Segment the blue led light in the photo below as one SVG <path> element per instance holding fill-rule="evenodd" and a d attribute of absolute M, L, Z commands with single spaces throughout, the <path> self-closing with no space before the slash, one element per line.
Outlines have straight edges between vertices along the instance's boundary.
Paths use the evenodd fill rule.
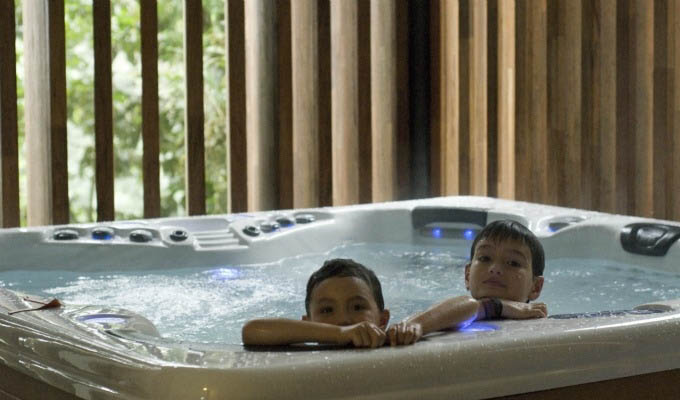
<path fill-rule="evenodd" d="M 469 325 L 463 327 L 458 330 L 461 332 L 481 332 L 494 331 L 499 329 L 500 328 L 496 325 L 491 324 L 487 323 L 474 322 Z"/>
<path fill-rule="evenodd" d="M 218 268 L 213 270 L 205 271 L 210 274 L 212 279 L 220 281 L 226 281 L 233 280 L 237 279 L 241 277 L 241 271 L 236 268 L 231 268 L 226 267 L 222 268 Z"/>
<path fill-rule="evenodd" d="M 432 236 L 433 237 L 438 239 L 442 237 L 442 230 L 439 228 L 433 228 L 431 232 Z"/>
<path fill-rule="evenodd" d="M 463 237 L 467 240 L 472 240 L 475 238 L 476 234 L 475 230 L 471 229 L 465 229 L 463 233 Z"/>

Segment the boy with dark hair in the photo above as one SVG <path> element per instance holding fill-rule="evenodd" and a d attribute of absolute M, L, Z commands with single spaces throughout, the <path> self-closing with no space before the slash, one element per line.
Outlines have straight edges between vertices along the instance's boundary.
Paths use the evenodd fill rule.
<path fill-rule="evenodd" d="M 547 317 L 547 306 L 543 303 L 528 303 L 539 297 L 544 281 L 543 274 L 545 258 L 542 246 L 534 234 L 519 222 L 508 220 L 491 222 L 478 234 L 472 244 L 470 261 L 465 267 L 465 283 L 472 296 L 461 296 L 448 299 L 389 328 L 387 334 L 391 345 L 412 344 L 428 333 L 441 330 L 461 328 L 470 324 L 476 320 L 498 318 L 521 319 Z"/>
<path fill-rule="evenodd" d="M 308 281 L 305 302 L 306 313 L 301 320 L 279 318 L 249 320 L 242 329 L 242 340 L 245 345 L 283 345 L 308 342 L 331 343 L 343 345 L 351 344 L 356 347 L 378 347 L 383 345 L 386 339 L 385 331 L 389 318 L 389 310 L 385 309 L 380 283 L 373 271 L 352 260 L 346 259 L 333 259 L 325 262 L 322 267 L 311 275 Z"/>

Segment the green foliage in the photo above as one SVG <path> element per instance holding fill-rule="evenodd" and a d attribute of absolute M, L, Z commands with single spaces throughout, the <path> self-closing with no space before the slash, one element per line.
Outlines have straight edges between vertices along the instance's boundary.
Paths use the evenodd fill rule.
<path fill-rule="evenodd" d="M 137 0 L 119 0 L 112 3 L 111 36 L 112 46 L 115 189 L 116 219 L 143 218 L 143 186 L 142 150 L 140 6 Z M 94 78 L 92 2 L 88 0 L 65 0 L 67 78 L 69 195 L 72 222 L 96 221 L 94 114 Z M 161 182 L 161 212 L 163 216 L 183 215 L 185 211 L 184 84 L 183 38 L 184 32 L 182 2 L 158 2 L 159 86 L 159 119 Z M 227 148 L 226 143 L 226 92 L 224 30 L 224 0 L 204 0 L 204 88 L 206 171 L 206 203 L 208 213 L 224 213 L 228 211 Z M 18 85 L 22 95 L 21 32 L 19 27 L 17 43 L 18 55 L 17 69 L 21 67 Z M 17 1 L 17 19 L 20 28 L 21 4 Z M 23 109 L 20 109 L 20 124 L 23 130 Z M 25 175 L 22 161 L 21 180 L 25 183 Z"/>

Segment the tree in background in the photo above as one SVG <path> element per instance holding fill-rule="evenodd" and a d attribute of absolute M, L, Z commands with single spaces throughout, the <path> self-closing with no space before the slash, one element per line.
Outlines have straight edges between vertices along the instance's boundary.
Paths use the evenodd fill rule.
<path fill-rule="evenodd" d="M 112 33 L 115 194 L 116 219 L 130 219 L 143 217 L 141 110 L 141 68 L 140 15 L 139 2 L 135 0 L 112 1 Z M 90 0 L 66 0 L 65 5 L 68 115 L 69 195 L 72 222 L 96 221 L 96 203 L 94 173 L 94 75 L 92 8 Z M 183 36 L 184 35 L 182 2 L 159 2 L 158 6 L 160 163 L 161 167 L 161 212 L 163 216 L 185 215 L 184 92 Z M 226 129 L 226 90 L 224 36 L 224 1 L 204 0 L 204 75 L 206 209 L 211 214 L 228 212 L 228 193 Z M 23 98 L 23 76 L 21 3 L 17 1 L 17 51 L 18 97 Z M 25 224 L 25 195 L 26 191 L 25 158 L 20 155 L 20 177 L 22 197 L 22 223 Z M 19 100 L 20 149 L 24 142 L 23 103 Z"/>

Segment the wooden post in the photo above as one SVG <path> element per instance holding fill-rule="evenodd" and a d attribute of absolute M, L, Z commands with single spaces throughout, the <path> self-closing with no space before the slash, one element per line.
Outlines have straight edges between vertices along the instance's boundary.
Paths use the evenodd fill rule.
<path fill-rule="evenodd" d="M 276 26 L 275 3 L 265 0 L 245 1 L 246 94 L 246 119 L 248 166 L 248 209 L 252 211 L 277 208 L 278 190 L 278 143 L 276 135 L 278 128 L 278 115 L 275 100 L 278 96 L 277 89 L 277 73 L 278 69 L 275 42 Z"/>
<path fill-rule="evenodd" d="M 0 1 L 0 184 L 0 226 L 5 227 L 16 227 L 20 226 L 19 193 L 18 142 L 16 64 L 16 55 L 15 42 L 16 38 L 15 23 L 15 6 L 13 1 Z"/>
<path fill-rule="evenodd" d="M 498 5 L 498 79 L 498 127 L 497 132 L 498 142 L 497 185 L 498 196 L 502 198 L 515 199 L 515 193 L 515 76 L 516 72 L 515 49 L 515 2 L 499 0 Z"/>
<path fill-rule="evenodd" d="M 397 113 L 396 70 L 396 9 L 393 0 L 371 0 L 371 66 L 372 154 L 372 202 L 388 201 L 396 199 L 397 193 L 397 128 L 398 122 Z"/>
<path fill-rule="evenodd" d="M 333 187 L 332 191 L 333 205 L 343 205 L 359 203 L 359 170 L 357 163 L 359 156 L 358 127 L 358 66 L 357 51 L 358 47 L 357 36 L 357 0 L 352 0 L 331 1 L 330 13 L 331 19 L 331 66 L 332 142 L 333 156 L 332 175 Z"/>
<path fill-rule="evenodd" d="M 470 33 L 469 84 L 470 95 L 469 104 L 469 164 L 469 193 L 475 195 L 487 195 L 487 89 L 488 85 L 487 68 L 487 0 L 473 0 L 470 5 Z"/>
<path fill-rule="evenodd" d="M 616 29 L 617 9 L 616 0 L 598 0 L 592 3 L 593 14 L 589 23 L 592 24 L 592 78 L 592 105 L 590 126 L 592 140 L 591 155 L 586 157 L 592 160 L 591 166 L 593 201 L 592 206 L 596 209 L 607 212 L 616 212 L 616 149 L 617 145 L 616 114 L 617 95 L 616 82 L 616 62 L 617 44 Z"/>
<path fill-rule="evenodd" d="M 459 150 L 460 126 L 459 33 L 459 5 L 458 0 L 444 0 L 435 4 L 432 15 L 437 29 L 433 30 L 433 41 L 436 45 L 434 52 L 437 58 L 433 65 L 433 114 L 432 166 L 433 190 L 434 194 L 443 195 L 455 195 L 459 193 Z"/>
<path fill-rule="evenodd" d="M 669 24 L 669 36 L 671 39 L 669 45 L 671 49 L 673 62 L 672 77 L 673 83 L 672 106 L 671 110 L 672 116 L 672 137 L 670 153 L 674 155 L 671 167 L 672 175 L 669 184 L 669 187 L 664 189 L 671 193 L 669 215 L 666 217 L 680 222 L 680 0 L 672 0 L 671 7 L 672 23 Z"/>
<path fill-rule="evenodd" d="M 202 36 L 203 21 L 202 16 L 202 1 L 184 0 L 184 15 L 185 29 L 184 48 L 186 85 L 185 104 L 185 134 L 186 162 L 185 166 L 186 172 L 186 207 L 189 215 L 198 215 L 205 214 L 205 170 L 203 85 Z"/>
<path fill-rule="evenodd" d="M 160 217 L 161 204 L 160 195 L 159 131 L 158 73 L 158 42 L 157 38 L 158 30 L 157 1 L 140 1 L 141 51 L 142 73 L 142 125 L 143 147 L 143 174 L 144 196 L 144 218 L 150 218 Z"/>
<path fill-rule="evenodd" d="M 227 60 L 226 64 L 229 86 L 228 91 L 227 114 L 229 119 L 228 128 L 228 141 L 229 150 L 231 212 L 243 212 L 248 209 L 247 200 L 247 163 L 246 130 L 245 51 L 244 4 L 244 0 L 228 0 L 225 4 L 225 12 L 227 20 L 226 32 Z"/>
<path fill-rule="evenodd" d="M 634 152 L 635 158 L 634 183 L 635 215 L 651 217 L 653 213 L 653 113 L 653 85 L 654 35 L 654 9 L 653 5 L 645 1 L 640 0 L 633 3 L 634 10 L 633 15 L 635 38 L 634 39 L 635 100 L 634 117 Z"/>
<path fill-rule="evenodd" d="M 332 168 L 333 160 L 332 147 L 331 96 L 331 28 L 330 5 L 329 0 L 321 0 L 317 3 L 318 11 L 317 27 L 318 31 L 317 44 L 318 52 L 318 97 L 319 125 L 318 129 L 319 151 L 319 206 L 332 206 Z"/>
<path fill-rule="evenodd" d="M 111 35 L 111 0 L 102 0 L 93 3 L 93 25 L 94 29 L 95 89 L 94 103 L 95 117 L 95 145 L 96 151 L 95 166 L 96 170 L 97 216 L 97 221 L 114 221 L 114 184 L 113 125 Z"/>
<path fill-rule="evenodd" d="M 43 225 L 57 223 L 67 223 L 69 219 L 66 126 L 66 98 L 64 8 L 62 0 L 48 1 L 23 2 L 25 75 L 24 81 L 26 134 L 27 172 L 27 203 L 28 225 Z"/>
<path fill-rule="evenodd" d="M 276 130 L 275 134 L 277 148 L 275 152 L 278 156 L 278 171 L 277 175 L 278 193 L 278 200 L 276 208 L 283 209 L 293 208 L 294 200 L 294 159 L 297 155 L 293 145 L 293 81 L 292 58 L 292 48 L 295 47 L 292 42 L 291 4 L 296 2 L 289 0 L 276 0 L 273 4 L 276 8 L 274 12 L 276 16 L 275 51 L 278 76 L 275 87 L 278 98 L 275 108 L 278 118 L 275 122 Z"/>
<path fill-rule="evenodd" d="M 549 190 L 551 200 L 555 198 L 560 205 L 575 207 L 581 207 L 583 198 L 589 195 L 582 192 L 581 181 L 582 177 L 581 136 L 582 129 L 581 122 L 582 96 L 581 87 L 582 61 L 581 57 L 582 35 L 582 3 L 568 0 L 561 0 L 549 4 L 555 14 L 554 24 L 549 24 L 551 30 L 550 41 L 552 45 L 548 58 L 550 73 L 548 80 L 550 97 L 549 119 L 550 133 L 548 141 L 552 160 L 547 167 L 553 184 Z"/>
<path fill-rule="evenodd" d="M 548 199 L 547 119 L 548 115 L 547 105 L 548 101 L 547 78 L 547 0 L 521 0 L 516 3 L 517 25 L 517 70 L 516 165 L 515 191 L 518 199 L 546 203 Z"/>
<path fill-rule="evenodd" d="M 318 54 L 317 5 L 316 0 L 296 0 L 291 3 L 292 50 L 293 118 L 293 207 L 298 208 L 318 206 L 319 198 L 319 130 L 319 110 L 318 103 L 319 91 Z"/>

